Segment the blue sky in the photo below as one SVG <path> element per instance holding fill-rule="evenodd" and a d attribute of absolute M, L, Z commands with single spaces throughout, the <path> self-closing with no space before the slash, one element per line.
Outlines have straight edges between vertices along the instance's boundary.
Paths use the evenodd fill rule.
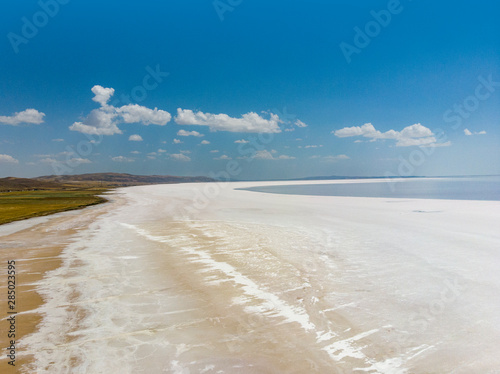
<path fill-rule="evenodd" d="M 500 5 L 490 1 L 433 2 L 429 1 L 332 1 L 188 0 L 138 3 L 134 1 L 29 0 L 6 4 L 0 18 L 0 176 L 28 177 L 58 173 L 75 174 L 112 171 L 139 174 L 210 175 L 228 172 L 236 179 L 273 179 L 321 175 L 376 176 L 500 174 Z"/>

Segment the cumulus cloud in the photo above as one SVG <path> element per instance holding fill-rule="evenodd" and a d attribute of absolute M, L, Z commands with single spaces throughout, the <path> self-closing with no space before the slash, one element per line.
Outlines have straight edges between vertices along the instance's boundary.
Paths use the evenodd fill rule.
<path fill-rule="evenodd" d="M 170 113 L 156 108 L 151 109 L 135 104 L 130 104 L 119 107 L 115 107 L 107 103 L 114 93 L 114 89 L 96 85 L 91 89 L 95 96 L 92 100 L 100 104 L 100 108 L 92 110 L 86 118 L 81 122 L 75 122 L 68 129 L 86 134 L 101 135 L 108 135 L 121 134 L 122 132 L 118 126 L 121 123 L 140 123 L 144 125 L 148 125 L 152 124 L 162 126 L 167 124 L 171 119 Z"/>
<path fill-rule="evenodd" d="M 39 162 L 42 163 L 54 163 L 58 161 L 54 158 L 48 157 L 46 158 L 40 159 Z"/>
<path fill-rule="evenodd" d="M 170 154 L 170 157 L 175 160 L 179 161 L 183 161 L 186 162 L 191 161 L 191 159 L 190 157 L 185 155 L 186 154 L 179 153 L 177 154 Z"/>
<path fill-rule="evenodd" d="M 148 125 L 153 124 L 162 126 L 167 124 L 171 119 L 171 115 L 167 112 L 162 110 L 154 109 L 150 109 L 140 105 L 136 104 L 129 104 L 115 109 L 125 123 L 141 123 L 144 125 Z"/>
<path fill-rule="evenodd" d="M 166 153 L 167 151 L 163 149 L 158 149 L 158 151 L 156 152 L 161 153 Z"/>
<path fill-rule="evenodd" d="M 133 162 L 134 160 L 134 159 L 123 156 L 115 156 L 117 157 L 112 157 L 112 160 L 116 162 Z"/>
<path fill-rule="evenodd" d="M 323 157 L 323 159 L 324 161 L 335 162 L 343 160 L 347 160 L 351 158 L 344 154 L 340 154 L 342 155 L 331 156 L 333 155 Z"/>
<path fill-rule="evenodd" d="M 215 160 L 231 160 L 232 158 L 226 155 L 221 155 L 220 157 L 216 158 L 213 159 Z"/>
<path fill-rule="evenodd" d="M 88 164 L 93 162 L 88 159 L 82 158 L 70 158 L 72 159 L 68 160 L 68 164 Z"/>
<path fill-rule="evenodd" d="M 175 122 L 180 125 L 194 125 L 207 126 L 212 131 L 226 131 L 233 132 L 256 133 L 279 133 L 281 130 L 278 125 L 281 121 L 278 115 L 271 113 L 269 119 L 265 119 L 256 113 L 252 112 L 244 114 L 239 118 L 230 117 L 226 114 L 220 114 L 204 113 L 200 111 L 196 112 L 196 113 L 191 110 L 178 108 Z"/>
<path fill-rule="evenodd" d="M 0 154 L 0 163 L 5 163 L 18 164 L 19 162 L 18 160 L 11 156 L 6 154 Z"/>
<path fill-rule="evenodd" d="M 179 144 L 183 143 L 181 140 L 177 139 L 173 139 L 173 143 L 175 144 Z"/>
<path fill-rule="evenodd" d="M 336 136 L 342 138 L 360 136 L 371 139 L 369 141 L 375 141 L 379 139 L 389 139 L 396 140 L 396 146 L 400 147 L 417 146 L 422 146 L 436 143 L 436 139 L 430 129 L 420 124 L 420 123 L 405 127 L 402 131 L 389 130 L 385 132 L 381 132 L 374 127 L 371 123 L 367 123 L 362 126 L 346 127 L 339 130 L 331 131 Z"/>
<path fill-rule="evenodd" d="M 268 160 L 286 160 L 295 159 L 295 157 L 286 155 L 281 155 L 277 157 L 276 157 L 272 154 L 277 152 L 270 152 L 266 150 L 260 150 L 262 151 L 257 151 L 254 156 L 255 159 Z"/>
<path fill-rule="evenodd" d="M 27 109 L 20 112 L 13 113 L 15 114 L 11 116 L 0 116 L 0 124 L 5 124 L 14 126 L 18 125 L 22 123 L 31 124 L 40 124 L 44 122 L 43 118 L 45 114 L 34 109 Z"/>
<path fill-rule="evenodd" d="M 466 136 L 479 135 L 485 135 L 486 133 L 487 132 L 483 130 L 478 132 L 471 132 L 470 130 L 466 129 L 464 129 L 464 133 Z"/>
<path fill-rule="evenodd" d="M 302 128 L 307 127 L 309 126 L 300 120 L 298 119 L 294 122 L 295 126 Z"/>
<path fill-rule="evenodd" d="M 187 137 L 188 136 L 202 137 L 205 135 L 198 133 L 200 132 L 194 131 L 179 130 L 177 133 L 178 136 L 183 136 Z"/>
<path fill-rule="evenodd" d="M 143 138 L 139 135 L 136 134 L 129 136 L 129 141 L 143 141 Z"/>
<path fill-rule="evenodd" d="M 206 145 L 210 144 L 210 142 L 206 140 L 203 140 L 203 142 L 202 140 L 200 144 Z"/>
<path fill-rule="evenodd" d="M 444 147 L 451 146 L 452 142 L 450 141 L 446 141 L 448 142 L 440 143 L 433 143 L 421 146 L 424 147 Z"/>
<path fill-rule="evenodd" d="M 109 100 L 114 94 L 115 90 L 112 88 L 105 88 L 99 85 L 96 85 L 90 90 L 94 93 L 95 97 L 91 99 L 94 101 L 98 103 L 102 106 L 106 106 Z"/>
<path fill-rule="evenodd" d="M 240 140 L 233 141 L 235 142 L 233 143 L 240 144 L 245 144 L 249 143 L 249 141 L 242 139 Z"/>

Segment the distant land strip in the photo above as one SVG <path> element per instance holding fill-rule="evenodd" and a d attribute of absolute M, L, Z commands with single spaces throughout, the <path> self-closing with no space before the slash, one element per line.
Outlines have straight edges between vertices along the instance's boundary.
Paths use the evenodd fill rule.
<path fill-rule="evenodd" d="M 0 224 L 77 209 L 106 202 L 105 197 L 99 196 L 114 188 L 139 185 L 185 183 L 212 182 L 216 180 L 206 177 L 187 177 L 154 175 L 148 176 L 119 173 L 96 173 L 94 174 L 70 175 L 59 176 L 55 175 L 32 178 L 18 178 L 12 177 L 0 178 Z"/>

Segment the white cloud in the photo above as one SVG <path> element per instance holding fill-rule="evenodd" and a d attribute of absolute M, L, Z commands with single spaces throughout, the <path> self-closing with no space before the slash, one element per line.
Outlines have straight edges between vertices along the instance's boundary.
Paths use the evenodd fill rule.
<path fill-rule="evenodd" d="M 170 113 L 156 108 L 151 109 L 135 104 L 130 104 L 119 107 L 108 105 L 108 101 L 114 93 L 114 89 L 96 85 L 91 89 L 95 96 L 92 100 L 100 104 L 100 108 L 92 110 L 86 118 L 81 122 L 75 122 L 68 129 L 86 134 L 103 135 L 108 135 L 121 134 L 122 132 L 117 125 L 121 123 L 140 123 L 144 125 L 148 125 L 153 124 L 162 126 L 167 124 L 171 119 Z"/>
<path fill-rule="evenodd" d="M 167 151 L 163 149 L 158 149 L 158 151 L 156 152 L 161 153 L 166 153 Z"/>
<path fill-rule="evenodd" d="M 179 144 L 183 143 L 181 140 L 177 139 L 173 139 L 173 143 L 175 144 Z"/>
<path fill-rule="evenodd" d="M 129 136 L 129 141 L 143 141 L 143 138 L 139 135 L 136 134 Z"/>
<path fill-rule="evenodd" d="M 396 146 L 400 147 L 417 146 L 421 146 L 428 145 L 432 144 L 436 142 L 436 138 L 434 137 L 428 137 L 424 138 L 402 138 L 397 141 Z"/>
<path fill-rule="evenodd" d="M 218 150 L 211 150 L 210 153 L 217 153 L 220 151 Z"/>
<path fill-rule="evenodd" d="M 303 148 L 318 148 L 323 147 L 323 145 L 307 145 Z"/>
<path fill-rule="evenodd" d="M 344 154 L 340 154 L 342 155 L 331 156 L 327 156 L 323 157 L 323 160 L 331 162 L 335 162 L 343 160 L 347 160 L 351 158 Z"/>
<path fill-rule="evenodd" d="M 260 150 L 262 151 L 257 151 L 254 157 L 255 159 L 268 160 L 280 160 L 295 159 L 295 157 L 286 155 L 281 155 L 277 157 L 273 156 L 273 153 L 266 150 Z"/>
<path fill-rule="evenodd" d="M 171 119 L 171 115 L 167 112 L 156 108 L 152 109 L 147 108 L 136 104 L 130 104 L 115 109 L 117 114 L 121 115 L 122 119 L 125 123 L 141 123 L 145 125 L 153 124 L 162 126 L 167 124 Z"/>
<path fill-rule="evenodd" d="M 487 132 L 483 130 L 478 132 L 471 132 L 470 130 L 466 129 L 464 129 L 464 134 L 468 136 L 477 135 L 485 135 L 486 133 Z"/>
<path fill-rule="evenodd" d="M 200 111 L 195 113 L 191 110 L 178 108 L 175 122 L 180 125 L 193 125 L 208 126 L 211 131 L 225 131 L 234 132 L 257 133 L 279 133 L 281 130 L 278 125 L 281 121 L 277 115 L 270 113 L 270 119 L 266 119 L 254 112 L 250 112 L 242 115 L 241 118 L 235 118 L 231 117 L 226 114 L 218 114 L 204 113 Z"/>
<path fill-rule="evenodd" d="M 185 155 L 181 153 L 177 154 L 170 154 L 170 157 L 174 159 L 179 161 L 183 161 L 186 162 L 191 161 L 191 159 L 190 157 Z"/>
<path fill-rule="evenodd" d="M 200 144 L 206 145 L 210 144 L 210 142 L 206 140 L 203 140 Z"/>
<path fill-rule="evenodd" d="M 213 159 L 215 160 L 231 160 L 232 158 L 226 155 L 221 155 L 220 157 L 216 158 Z"/>
<path fill-rule="evenodd" d="M 178 136 L 183 136 L 187 137 L 188 136 L 202 137 L 205 135 L 198 133 L 200 132 L 195 131 L 191 131 L 179 130 L 177 133 Z"/>
<path fill-rule="evenodd" d="M 347 137 L 362 136 L 371 140 L 369 141 L 374 141 L 378 139 L 390 139 L 397 140 L 396 146 L 400 147 L 415 146 L 421 146 L 431 144 L 436 142 L 434 135 L 430 129 L 420 124 L 420 123 L 405 127 L 399 132 L 391 129 L 383 133 L 375 129 L 371 123 L 367 123 L 362 126 L 346 127 L 339 130 L 331 131 L 336 136 L 342 138 Z"/>
<path fill-rule="evenodd" d="M 98 103 L 102 106 L 106 106 L 109 100 L 114 94 L 115 90 L 112 88 L 105 88 L 99 85 L 96 85 L 90 90 L 94 93 L 95 97 L 91 99 L 94 101 Z"/>
<path fill-rule="evenodd" d="M 134 159 L 122 156 L 115 156 L 117 157 L 112 157 L 112 160 L 116 162 L 133 162 L 134 160 Z"/>
<path fill-rule="evenodd" d="M 49 157 L 45 158 L 44 158 L 39 161 L 39 162 L 44 163 L 53 163 L 57 162 L 57 160 L 53 158 Z"/>
<path fill-rule="evenodd" d="M 298 119 L 297 119 L 294 124 L 295 124 L 295 126 L 302 128 L 307 127 L 309 126 L 300 120 Z"/>
<path fill-rule="evenodd" d="M 65 140 L 63 139 L 57 138 L 59 139 L 52 139 L 53 142 L 62 142 Z"/>
<path fill-rule="evenodd" d="M 266 150 L 260 150 L 262 151 L 257 151 L 254 157 L 256 159 L 263 159 L 270 160 L 274 159 L 273 155 L 268 151 Z"/>
<path fill-rule="evenodd" d="M 34 109 L 26 109 L 25 111 L 13 113 L 15 114 L 11 116 L 0 116 L 0 124 L 4 124 L 11 125 L 15 126 L 22 123 L 33 124 L 40 124 L 44 122 L 43 118 L 45 114 Z"/>
<path fill-rule="evenodd" d="M 0 154 L 0 163 L 7 163 L 18 164 L 19 162 L 18 160 L 11 156 L 6 154 Z"/>
<path fill-rule="evenodd" d="M 234 141 L 234 143 L 239 144 L 246 144 L 250 142 L 244 139 L 240 139 L 242 140 L 238 140 Z"/>
<path fill-rule="evenodd" d="M 70 164 L 88 164 L 93 162 L 88 159 L 80 158 L 72 158 L 67 162 Z"/>
<path fill-rule="evenodd" d="M 191 151 L 187 150 L 180 150 L 180 153 L 187 154 L 191 154 Z"/>
<path fill-rule="evenodd" d="M 444 147 L 451 146 L 451 141 L 446 141 L 448 142 L 440 143 L 433 143 L 421 146 L 424 147 Z"/>
<path fill-rule="evenodd" d="M 129 153 L 136 154 L 141 154 L 141 152 L 137 151 L 132 151 Z"/>

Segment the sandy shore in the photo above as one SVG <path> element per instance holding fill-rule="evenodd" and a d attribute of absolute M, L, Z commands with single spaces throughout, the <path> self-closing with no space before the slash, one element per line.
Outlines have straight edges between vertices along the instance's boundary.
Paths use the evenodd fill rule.
<path fill-rule="evenodd" d="M 251 183 L 160 185 L 119 189 L 113 203 L 54 218 L 19 232 L 3 233 L 2 262 L 14 253 L 6 248 L 19 248 L 19 268 L 26 269 L 25 295 L 19 300 L 33 305 L 22 310 L 33 317 L 24 329 L 39 321 L 37 332 L 23 337 L 19 346 L 19 359 L 27 361 L 24 372 L 51 373 L 84 372 L 101 373 L 344 373 L 495 373 L 500 364 L 496 354 L 500 338 L 500 303 L 499 202 L 360 198 L 280 195 L 234 190 L 240 188 L 280 182 Z M 44 304 L 34 297 L 41 294 Z"/>
<path fill-rule="evenodd" d="M 29 365 L 33 358 L 33 354 L 27 354 L 26 349 L 20 342 L 22 338 L 35 332 L 42 318 L 44 301 L 38 290 L 38 283 L 48 274 L 61 266 L 63 260 L 60 255 L 78 231 L 86 229 L 90 223 L 102 214 L 108 207 L 100 206 L 88 208 L 82 211 L 72 211 L 5 224 L 0 227 L 0 260 L 2 264 L 2 281 L 0 289 L 0 303 L 3 312 L 1 316 L 2 332 L 0 339 L 0 346 L 4 348 L 0 360 L 1 373 L 14 373 L 27 372 Z M 5 313 L 9 310 L 7 290 L 7 261 L 15 261 L 15 313 L 15 331 L 16 351 L 15 367 L 7 363 L 12 360 L 6 357 L 6 347 L 10 347 L 10 339 L 6 331 L 10 328 L 10 324 L 6 319 L 12 315 Z"/>

